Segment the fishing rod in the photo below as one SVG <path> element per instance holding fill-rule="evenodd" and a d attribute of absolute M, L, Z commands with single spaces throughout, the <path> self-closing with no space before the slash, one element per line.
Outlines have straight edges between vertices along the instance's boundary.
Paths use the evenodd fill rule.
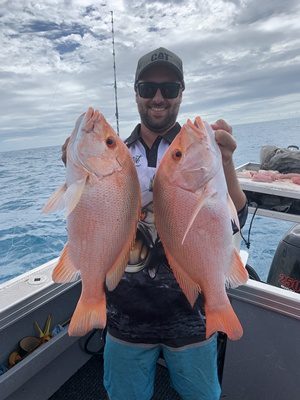
<path fill-rule="evenodd" d="M 114 82 L 115 100 L 115 105 L 116 109 L 115 113 L 117 125 L 117 133 L 119 137 L 119 120 L 117 94 L 117 89 L 116 70 L 115 55 L 114 36 L 114 30 L 113 15 L 113 11 L 111 11 L 111 16 L 112 34 L 112 40 L 113 56 L 113 60 L 114 78 Z"/>

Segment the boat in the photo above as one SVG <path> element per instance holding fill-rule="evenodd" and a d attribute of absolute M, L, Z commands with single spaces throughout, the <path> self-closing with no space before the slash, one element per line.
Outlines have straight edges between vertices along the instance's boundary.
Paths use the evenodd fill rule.
<path fill-rule="evenodd" d="M 235 289 L 228 290 L 228 295 L 244 329 L 244 335 L 238 342 L 227 341 L 225 334 L 219 334 L 219 347 L 218 366 L 219 378 L 222 385 L 222 399 L 235 400 L 299 400 L 300 367 L 300 191 L 283 186 L 271 186 L 261 182 L 253 182 L 239 179 L 250 203 L 250 213 L 278 219 L 291 221 L 296 224 L 279 244 L 270 269 L 267 283 L 261 282 L 247 263 L 248 253 L 244 250 L 239 251 L 251 277 L 246 284 Z M 102 355 L 104 340 L 104 332 L 96 330 L 81 338 L 68 336 L 67 327 L 81 291 L 81 281 L 59 285 L 52 282 L 51 275 L 58 259 L 54 259 L 5 283 L 0 285 L 0 363 L 3 368 L 0 377 L 0 400 L 47 400 L 76 399 L 105 400 L 106 396 L 102 381 L 103 364 Z M 179 396 L 170 386 L 169 376 L 163 359 L 159 359 L 153 400 L 166 399 L 179 400 Z M 43 340 L 43 335 L 55 327 L 55 334 L 33 350 L 15 360 L 15 365 L 6 370 L 5 365 L 12 352 L 20 352 L 20 341 L 24 338 L 37 337 L 37 330 Z M 274 202 L 278 205 L 278 199 L 294 205 L 287 208 L 274 207 Z M 247 163 L 236 170 L 259 168 L 254 163 Z M 240 237 L 236 236 L 236 242 L 240 243 Z"/>

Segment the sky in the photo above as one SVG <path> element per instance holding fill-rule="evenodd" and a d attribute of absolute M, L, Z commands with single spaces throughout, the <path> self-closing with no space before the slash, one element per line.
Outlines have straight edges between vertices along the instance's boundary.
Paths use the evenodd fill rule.
<path fill-rule="evenodd" d="M 262 121 L 300 117 L 300 2 L 296 0 L 178 0 L 171 1 L 129 0 L 98 1 L 81 0 L 0 0 L 0 108 L 0 151 L 57 145 L 61 145 L 72 130 L 78 116 L 90 106 L 100 110 L 116 130 L 114 80 L 111 23 L 111 10 L 114 17 L 115 49 L 120 135 L 124 140 L 139 121 L 133 87 L 135 70 L 139 57 L 158 47 L 165 47 L 182 57 L 186 87 L 178 120 L 182 123 L 199 115 L 211 123 L 222 117 L 232 125 Z"/>

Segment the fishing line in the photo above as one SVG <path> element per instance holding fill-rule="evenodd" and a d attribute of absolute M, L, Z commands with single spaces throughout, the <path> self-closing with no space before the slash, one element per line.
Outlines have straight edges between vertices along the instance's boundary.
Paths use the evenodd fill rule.
<path fill-rule="evenodd" d="M 257 203 L 253 202 L 251 202 L 251 206 L 255 207 L 255 209 L 252 216 L 249 227 L 248 232 L 248 234 L 247 241 L 244 237 L 241 230 L 240 229 L 240 234 L 248 250 L 250 247 L 250 236 L 253 223 L 254 219 L 255 216 L 259 207 Z"/>
<path fill-rule="evenodd" d="M 115 114 L 117 126 L 117 133 L 119 137 L 119 120 L 118 105 L 117 86 L 116 68 L 115 53 L 115 49 L 114 32 L 114 28 L 113 11 L 111 11 L 111 15 L 112 37 L 112 41 L 113 57 L 113 61 L 114 77 L 114 81 L 115 101 Z"/>

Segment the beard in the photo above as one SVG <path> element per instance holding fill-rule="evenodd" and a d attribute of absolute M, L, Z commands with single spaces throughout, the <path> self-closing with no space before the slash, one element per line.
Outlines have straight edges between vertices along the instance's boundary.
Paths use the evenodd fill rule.
<path fill-rule="evenodd" d="M 148 108 L 138 104 L 138 110 L 140 115 L 141 121 L 148 129 L 155 133 L 159 134 L 165 132 L 171 128 L 175 123 L 178 115 L 180 102 L 178 105 L 174 105 L 168 109 L 168 113 L 162 118 L 155 118 L 148 113 Z"/>

